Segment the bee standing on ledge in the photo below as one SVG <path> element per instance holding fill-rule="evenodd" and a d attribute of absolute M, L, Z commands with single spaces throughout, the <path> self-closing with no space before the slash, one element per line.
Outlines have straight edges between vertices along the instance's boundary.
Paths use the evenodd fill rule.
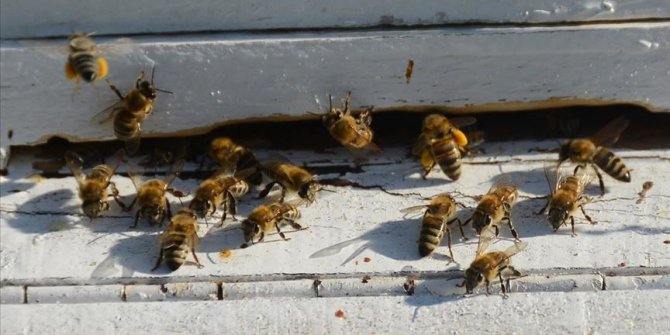
<path fill-rule="evenodd" d="M 357 161 L 362 161 L 366 160 L 368 155 L 380 153 L 381 149 L 372 141 L 373 137 L 373 132 L 370 127 L 372 120 L 372 107 L 365 110 L 356 116 L 352 115 L 349 106 L 351 99 L 351 91 L 349 91 L 345 99 L 343 109 L 335 108 L 332 105 L 332 96 L 329 94 L 329 111 L 321 117 L 324 125 L 328 130 L 331 136 L 341 144 L 355 157 Z"/>
<path fill-rule="evenodd" d="M 199 186 L 194 197 L 189 206 L 189 208 L 195 212 L 198 217 L 204 218 L 215 213 L 218 208 L 223 207 L 223 213 L 220 224 L 223 225 L 229 211 L 235 220 L 237 199 L 249 192 L 249 185 L 244 179 L 233 176 L 223 175 L 217 175 L 203 181 Z"/>
<path fill-rule="evenodd" d="M 425 179 L 435 165 L 439 166 L 446 176 L 453 180 L 457 180 L 461 174 L 461 161 L 462 153 L 466 152 L 465 146 L 468 144 L 468 138 L 456 127 L 469 125 L 475 123 L 476 119 L 469 117 L 463 117 L 455 119 L 451 123 L 445 116 L 438 114 L 431 114 L 424 119 L 422 132 L 412 147 L 412 154 L 420 158 L 420 162 L 424 169 L 424 173 L 423 178 Z"/>
<path fill-rule="evenodd" d="M 279 159 L 275 160 L 269 160 L 262 163 L 263 170 L 268 177 L 273 180 L 260 192 L 258 198 L 265 198 L 275 184 L 279 184 L 283 190 L 279 202 L 283 202 L 287 191 L 297 192 L 299 197 L 311 203 L 315 201 L 316 193 L 321 190 L 321 185 L 315 180 L 314 176 L 305 170 L 289 162 L 285 159 Z"/>
<path fill-rule="evenodd" d="M 159 89 L 154 86 L 154 82 L 155 66 L 152 70 L 151 81 L 144 80 L 145 73 L 142 70 L 136 80 L 135 89 L 131 90 L 126 96 L 123 96 L 116 86 L 110 83 L 110 87 L 115 93 L 119 97 L 120 101 L 111 106 L 94 116 L 92 121 L 101 124 L 106 122 L 113 118 L 114 130 L 115 136 L 120 140 L 124 141 L 126 146 L 126 150 L 129 155 L 135 154 L 139 148 L 139 144 L 141 132 L 141 126 L 147 116 L 152 113 L 155 100 L 157 96 L 157 92 L 162 92 L 172 94 L 172 92 Z"/>
<path fill-rule="evenodd" d="M 118 166 L 123 159 L 123 150 L 121 149 L 115 153 L 110 164 L 103 164 L 93 167 L 91 171 L 86 175 L 82 174 L 83 160 L 76 152 L 68 151 L 65 154 L 65 161 L 67 165 L 72 172 L 79 186 L 79 196 L 82 201 L 82 210 L 91 220 L 99 216 L 101 211 L 109 210 L 108 196 L 112 196 L 119 206 L 126 210 L 127 206 L 118 199 L 119 192 L 115 185 L 111 180 Z M 107 188 L 111 186 L 112 194 L 107 193 Z"/>
<path fill-rule="evenodd" d="M 108 63 L 100 54 L 96 45 L 90 37 L 90 34 L 76 33 L 69 38 L 69 55 L 65 67 L 65 74 L 67 79 L 74 80 L 78 83 L 81 78 L 86 82 L 93 82 L 107 76 L 108 72 Z"/>
<path fill-rule="evenodd" d="M 143 183 L 140 173 L 129 163 L 128 166 L 128 173 L 137 192 L 137 196 L 130 205 L 128 209 L 132 209 L 133 205 L 137 202 L 139 208 L 136 213 L 134 224 L 129 227 L 133 228 L 137 226 L 141 217 L 147 220 L 150 225 L 161 225 L 166 217 L 171 218 L 172 216 L 169 200 L 167 198 L 166 193 L 170 193 L 177 197 L 184 197 L 183 193 L 174 189 L 169 187 L 172 182 L 176 177 L 183 166 L 184 161 L 180 160 L 173 165 L 165 180 L 157 179 L 151 179 Z"/>
<path fill-rule="evenodd" d="M 197 232 L 198 228 L 196 215 L 189 209 L 182 207 L 172 219 L 165 231 L 159 236 L 160 253 L 156 263 L 152 271 L 158 268 L 164 259 L 170 271 L 175 271 L 185 263 L 187 255 L 190 251 L 198 267 L 203 267 L 198 260 L 195 250 L 199 239 Z"/>
<path fill-rule="evenodd" d="M 520 241 L 517 232 L 512 223 L 511 216 L 511 208 L 518 197 L 517 187 L 511 181 L 506 174 L 496 179 L 496 180 L 486 195 L 483 196 L 471 218 L 466 221 L 465 225 L 471 222 L 478 235 L 481 234 L 483 230 L 492 227 L 495 231 L 496 237 L 499 233 L 498 223 L 504 220 L 508 225 L 515 240 Z"/>
<path fill-rule="evenodd" d="M 256 243 L 263 242 L 265 233 L 271 231 L 273 226 L 282 239 L 289 240 L 280 229 L 280 225 L 287 223 L 297 230 L 304 228 L 294 220 L 300 219 L 300 213 L 297 207 L 291 204 L 283 203 L 273 203 L 268 205 L 262 205 L 254 209 L 242 223 L 242 227 L 244 234 L 245 243 L 241 244 L 241 248 L 247 248 L 249 243 L 254 244 L 253 240 L 256 236 L 260 237 Z"/>
<path fill-rule="evenodd" d="M 253 171 L 253 173 L 249 173 L 245 180 L 251 184 L 258 185 L 262 184 L 262 174 L 260 168 L 260 163 L 256 158 L 253 153 L 246 148 L 235 143 L 229 137 L 220 137 L 212 140 L 208 153 L 208 155 L 214 162 L 220 166 L 222 172 L 227 172 L 240 171 L 244 170 L 249 171 Z"/>
<path fill-rule="evenodd" d="M 423 217 L 418 244 L 419 254 L 423 257 L 427 256 L 433 252 L 441 243 L 445 232 L 447 233 L 448 243 L 448 247 L 451 259 L 454 260 L 453 253 L 451 247 L 451 238 L 450 225 L 455 222 L 458 224 L 463 239 L 466 239 L 460 220 L 461 219 L 455 218 L 456 210 L 456 203 L 452 197 L 446 194 L 442 194 L 436 196 L 429 204 L 410 207 L 400 211 L 403 213 L 408 213 L 425 208 L 426 209 Z"/>
<path fill-rule="evenodd" d="M 549 199 L 543 208 L 537 214 L 543 214 L 547 208 L 549 208 L 548 219 L 554 230 L 557 231 L 562 225 L 567 224 L 567 219 L 570 218 L 573 238 L 577 235 L 575 231 L 574 212 L 579 208 L 582 212 L 584 216 L 592 225 L 596 223 L 586 214 L 583 205 L 588 202 L 583 194 L 584 190 L 591 180 L 591 175 L 585 172 L 571 176 L 564 176 L 557 179 L 555 187 L 552 189 L 550 184 L 550 194 Z M 547 175 L 547 182 L 549 180 Z"/>
<path fill-rule="evenodd" d="M 568 159 L 579 164 L 575 169 L 575 174 L 579 168 L 584 168 L 588 165 L 592 166 L 599 180 L 601 195 L 604 195 L 605 189 L 603 178 L 598 169 L 599 168 L 618 181 L 631 182 L 630 170 L 624 165 L 623 161 L 608 149 L 605 147 L 616 143 L 622 133 L 628 126 L 630 122 L 622 116 L 615 119 L 610 122 L 589 139 L 576 139 L 567 141 L 561 145 L 559 153 L 559 166 Z"/>
<path fill-rule="evenodd" d="M 510 265 L 510 258 L 516 254 L 524 250 L 527 246 L 527 242 L 517 242 L 512 246 L 503 251 L 496 251 L 486 252 L 486 250 L 495 236 L 491 228 L 487 228 L 481 233 L 476 253 L 476 257 L 464 274 L 464 282 L 458 286 L 466 286 L 466 294 L 472 294 L 474 289 L 483 282 L 486 284 L 486 295 L 490 294 L 490 283 L 496 279 L 496 277 L 500 280 L 503 297 L 507 298 L 507 292 L 509 292 L 509 282 L 511 277 L 518 277 L 522 274 Z"/>

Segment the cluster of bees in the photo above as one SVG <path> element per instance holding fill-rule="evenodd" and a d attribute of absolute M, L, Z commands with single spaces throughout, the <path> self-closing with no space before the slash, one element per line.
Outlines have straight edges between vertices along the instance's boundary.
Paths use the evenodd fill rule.
<path fill-rule="evenodd" d="M 142 218 L 153 225 L 161 225 L 167 217 L 171 222 L 160 237 L 160 254 L 154 269 L 159 267 L 164 260 L 173 272 L 184 263 L 189 252 L 200 266 L 195 251 L 198 240 L 198 219 L 206 219 L 222 209 L 221 225 L 229 214 L 235 219 L 237 202 L 250 191 L 251 185 L 261 185 L 264 174 L 271 180 L 258 195 L 264 199 L 276 184 L 281 187 L 281 196 L 278 201 L 267 203 L 253 209 L 241 224 L 244 235 L 243 247 L 263 241 L 264 235 L 274 229 L 282 239 L 288 240 L 280 228 L 287 224 L 297 230 L 304 229 L 297 221 L 300 217 L 299 206 L 314 202 L 323 185 L 309 172 L 283 158 L 260 161 L 247 149 L 225 137 L 212 140 L 208 156 L 220 167 L 218 171 L 199 185 L 190 204 L 172 215 L 167 193 L 182 198 L 185 194 L 169 186 L 183 166 L 183 160 L 174 163 L 166 179 L 154 179 L 144 182 L 132 163 L 128 163 L 128 173 L 137 191 L 136 199 L 127 207 L 119 198 L 119 193 L 111 179 L 119 165 L 124 161 L 124 149 L 119 150 L 108 164 L 95 166 L 87 175 L 82 172 L 83 159 L 73 152 L 66 152 L 65 160 L 78 182 L 83 212 L 92 219 L 109 209 L 108 197 L 112 197 L 125 211 L 137 206 L 133 228 Z M 510 258 L 526 248 L 527 242 L 521 242 L 512 222 L 511 210 L 518 196 L 517 186 L 508 178 L 500 177 L 480 200 L 471 217 L 463 223 L 456 216 L 457 202 L 448 194 L 439 194 L 426 204 L 402 209 L 403 213 L 424 210 L 418 245 L 419 255 L 428 256 L 440 245 L 446 233 L 449 252 L 453 260 L 450 228 L 455 222 L 463 238 L 467 240 L 463 227 L 471 223 L 479 238 L 476 256 L 466 272 L 463 284 L 468 294 L 484 282 L 488 294 L 490 282 L 500 279 L 503 295 L 509 290 L 509 279 L 521 274 L 510 265 Z M 547 203 L 538 214 L 548 211 L 548 220 L 555 232 L 569 221 L 575 237 L 574 216 L 578 208 L 589 222 L 594 223 L 583 208 L 589 199 L 583 194 L 595 173 L 599 180 L 601 195 L 606 191 L 600 169 L 619 181 L 630 182 L 630 170 L 607 147 L 615 142 L 630 122 L 621 116 L 612 121 L 590 138 L 570 140 L 560 145 L 555 185 L 551 185 Z M 424 119 L 422 131 L 410 150 L 423 168 L 424 180 L 436 166 L 451 180 L 457 180 L 461 174 L 461 159 L 469 150 L 468 138 L 459 128 L 476 122 L 474 118 L 466 117 L 450 120 L 439 114 L 431 114 Z M 146 80 L 143 72 L 138 76 L 134 89 L 124 96 L 111 82 L 110 87 L 121 100 L 93 118 L 114 121 L 114 132 L 117 138 L 125 142 L 125 153 L 132 155 L 139 149 L 141 123 L 152 111 L 158 91 L 172 93 L 154 87 L 152 70 L 151 80 Z M 373 142 L 372 107 L 356 113 L 350 109 L 351 92 L 344 99 L 344 108 L 333 108 L 331 96 L 329 111 L 319 114 L 330 135 L 342 145 L 359 161 L 382 150 Z M 108 72 L 107 64 L 88 35 L 76 34 L 70 38 L 70 53 L 65 70 L 67 78 L 91 82 L 104 78 Z M 515 241 L 514 245 L 503 251 L 488 251 L 489 244 L 498 236 L 501 224 L 508 226 Z M 560 165 L 569 160 L 576 165 L 571 174 L 560 175 Z M 299 200 L 285 201 L 287 192 L 297 193 Z M 549 182 L 548 169 L 544 170 Z"/>

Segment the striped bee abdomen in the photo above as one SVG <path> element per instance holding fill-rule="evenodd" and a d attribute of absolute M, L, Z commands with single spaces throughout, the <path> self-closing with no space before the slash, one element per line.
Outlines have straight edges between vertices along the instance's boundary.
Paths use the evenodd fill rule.
<path fill-rule="evenodd" d="M 427 256 L 433 252 L 440 244 L 442 240 L 443 236 L 443 222 L 435 220 L 435 223 L 431 218 L 425 217 L 421 227 L 418 245 L 420 255 L 423 257 Z"/>
<path fill-rule="evenodd" d="M 138 119 L 131 115 L 133 114 L 127 113 L 124 107 L 124 110 L 119 110 L 114 120 L 114 132 L 117 138 L 121 140 L 128 140 L 136 137 L 139 130 Z"/>
<path fill-rule="evenodd" d="M 95 80 L 97 76 L 97 57 L 93 53 L 89 52 L 79 52 L 69 55 L 69 61 L 72 66 L 80 77 L 87 82 L 91 82 Z"/>
<path fill-rule="evenodd" d="M 109 166 L 105 165 L 97 165 L 92 169 L 87 178 L 88 179 L 92 179 L 105 180 L 109 179 L 112 175 L 113 171 Z"/>
<path fill-rule="evenodd" d="M 164 251 L 164 258 L 170 270 L 174 271 L 176 270 L 185 263 L 188 252 L 188 246 L 185 240 L 185 236 L 174 236 L 171 240 L 169 245 L 163 247 Z"/>
<path fill-rule="evenodd" d="M 433 155 L 434 159 L 446 176 L 453 180 L 457 180 L 461 174 L 461 155 L 457 145 L 451 138 L 445 139 L 434 142 L 431 146 L 431 151 Z"/>
<path fill-rule="evenodd" d="M 622 160 L 613 153 L 608 149 L 603 147 L 599 147 L 596 152 L 593 159 L 594 163 L 610 176 L 620 181 L 627 182 L 631 182 L 630 171 L 625 165 Z"/>

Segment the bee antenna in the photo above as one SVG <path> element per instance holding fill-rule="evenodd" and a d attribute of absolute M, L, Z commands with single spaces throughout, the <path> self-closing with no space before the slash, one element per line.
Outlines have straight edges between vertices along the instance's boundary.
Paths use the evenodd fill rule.
<path fill-rule="evenodd" d="M 351 98 L 351 91 L 348 91 L 345 100 L 344 106 L 345 112 L 349 110 L 349 105 Z"/>
<path fill-rule="evenodd" d="M 332 103 L 332 95 L 330 94 L 328 95 L 329 99 L 329 111 L 332 111 L 333 110 Z"/>
<path fill-rule="evenodd" d="M 165 90 L 156 88 L 156 92 L 157 91 L 169 94 L 175 94 L 171 91 Z"/>
<path fill-rule="evenodd" d="M 155 69 L 157 67 L 154 65 L 152 68 L 151 81 L 152 86 L 154 82 Z"/>

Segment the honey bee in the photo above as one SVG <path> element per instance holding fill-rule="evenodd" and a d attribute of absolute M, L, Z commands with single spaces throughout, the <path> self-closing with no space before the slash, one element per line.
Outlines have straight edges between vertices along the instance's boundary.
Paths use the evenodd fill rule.
<path fill-rule="evenodd" d="M 349 91 L 345 99 L 343 109 L 333 108 L 332 103 L 332 96 L 329 95 L 330 105 L 329 110 L 326 114 L 322 116 L 322 121 L 332 137 L 345 147 L 358 161 L 364 161 L 369 154 L 381 153 L 381 149 L 372 141 L 373 137 L 373 132 L 370 127 L 372 120 L 372 108 L 368 108 L 356 116 L 352 115 L 349 105 L 351 100 L 351 92 Z"/>
<path fill-rule="evenodd" d="M 199 186 L 194 197 L 189 206 L 189 208 L 195 212 L 198 217 L 205 218 L 209 215 L 213 215 L 219 207 L 223 207 L 223 214 L 220 225 L 223 225 L 229 211 L 235 220 L 237 199 L 249 192 L 249 185 L 244 179 L 228 175 L 217 175 L 203 181 Z"/>
<path fill-rule="evenodd" d="M 254 244 L 253 239 L 258 236 L 259 238 L 256 243 L 261 243 L 264 239 L 265 233 L 271 231 L 273 227 L 275 228 L 282 239 L 289 240 L 280 229 L 280 225 L 288 223 L 296 230 L 301 230 L 302 226 L 295 221 L 300 217 L 300 212 L 296 206 L 288 203 L 271 203 L 273 204 L 262 205 L 254 209 L 242 223 L 242 227 L 244 234 L 245 243 L 241 244 L 241 248 L 247 248 L 249 243 Z"/>
<path fill-rule="evenodd" d="M 423 178 L 425 179 L 435 165 L 439 165 L 446 176 L 453 180 L 457 180 L 461 174 L 461 158 L 463 153 L 468 152 L 465 147 L 468 143 L 468 140 L 464 133 L 456 127 L 473 124 L 476 120 L 470 117 L 464 117 L 455 119 L 450 122 L 445 116 L 438 114 L 431 114 L 424 119 L 422 132 L 412 147 L 412 155 L 419 157 L 420 162 L 424 169 L 424 173 Z"/>
<path fill-rule="evenodd" d="M 601 195 L 605 194 L 605 188 L 602 176 L 598 170 L 599 168 L 618 181 L 631 182 L 630 170 L 624 165 L 623 161 L 608 149 L 606 147 L 615 143 L 619 138 L 622 133 L 628 126 L 630 121 L 622 116 L 611 121 L 590 138 L 586 139 L 577 139 L 566 141 L 560 146 L 559 155 L 559 166 L 568 159 L 580 165 L 575 168 L 575 174 L 579 168 L 584 168 L 588 165 L 592 166 L 599 180 Z"/>
<path fill-rule="evenodd" d="M 486 250 L 495 236 L 493 230 L 489 228 L 481 232 L 475 259 L 464 273 L 464 281 L 460 286 L 466 286 L 466 294 L 471 294 L 475 288 L 483 282 L 486 284 L 486 295 L 490 294 L 490 283 L 496 279 L 496 277 L 500 280 L 503 297 L 507 297 L 506 293 L 509 291 L 509 281 L 511 277 L 518 277 L 522 274 L 510 265 L 510 258 L 514 255 L 524 250 L 527 246 L 527 242 L 517 242 L 512 246 L 503 251 L 496 251 L 486 252 Z"/>
<path fill-rule="evenodd" d="M 94 167 L 87 175 L 82 174 L 83 160 L 79 155 L 72 151 L 65 152 L 65 161 L 67 165 L 72 172 L 79 186 L 79 196 L 82 201 L 82 210 L 91 220 L 99 216 L 101 211 L 109 210 L 107 199 L 110 194 L 121 208 L 126 209 L 126 205 L 118 198 L 119 192 L 114 183 L 111 179 L 124 156 L 123 150 L 119 150 L 114 155 L 111 163 L 98 165 Z M 107 188 L 111 188 L 112 194 L 107 193 Z"/>
<path fill-rule="evenodd" d="M 108 72 L 108 63 L 100 54 L 96 45 L 90 37 L 91 34 L 76 33 L 69 38 L 69 53 L 67 61 L 65 64 L 65 75 L 68 80 L 76 80 L 78 83 L 81 78 L 86 82 L 93 82 L 107 76 Z"/>
<path fill-rule="evenodd" d="M 187 255 L 190 251 L 198 267 L 203 267 L 199 261 L 195 251 L 199 238 L 197 234 L 198 227 L 195 213 L 191 210 L 186 208 L 181 208 L 171 220 L 169 225 L 159 237 L 160 253 L 156 263 L 152 271 L 158 268 L 164 259 L 170 271 L 175 271 L 185 263 Z"/>
<path fill-rule="evenodd" d="M 492 226 L 495 231 L 496 237 L 499 233 L 498 222 L 506 221 L 515 240 L 520 241 L 517 232 L 512 223 L 511 214 L 511 208 L 518 197 L 517 187 L 511 181 L 508 175 L 504 175 L 496 180 L 486 195 L 482 197 L 471 218 L 466 221 L 464 226 L 471 222 L 478 235 L 481 234 L 484 229 Z"/>
<path fill-rule="evenodd" d="M 423 257 L 427 256 L 433 252 L 440 244 L 446 231 L 447 235 L 449 252 L 452 260 L 454 259 L 453 253 L 451 247 L 451 233 L 449 228 L 452 223 L 457 222 L 463 239 L 467 239 L 462 228 L 460 219 L 455 217 L 456 213 L 456 203 L 452 197 L 446 194 L 442 194 L 435 197 L 429 204 L 410 207 L 402 210 L 403 214 L 426 208 L 422 221 L 418 244 L 419 254 Z"/>
<path fill-rule="evenodd" d="M 140 217 L 147 220 L 150 225 L 161 225 L 166 217 L 171 218 L 172 216 L 170 205 L 166 192 L 178 197 L 184 197 L 183 193 L 169 186 L 176 177 L 183 166 L 184 161 L 180 160 L 173 165 L 165 180 L 157 179 L 151 179 L 145 182 L 142 182 L 141 174 L 136 171 L 138 171 L 132 164 L 128 163 L 128 173 L 137 192 L 137 196 L 132 202 L 129 207 L 130 210 L 136 202 L 140 208 L 136 212 L 134 224 L 130 228 L 137 227 Z"/>
<path fill-rule="evenodd" d="M 224 137 L 220 137 L 212 140 L 208 154 L 212 160 L 218 164 L 223 172 L 229 172 L 253 169 L 253 173 L 251 173 L 244 179 L 253 185 L 260 185 L 262 181 L 262 174 L 260 170 L 260 163 L 256 158 L 253 153 L 246 148 L 235 143 L 230 138 Z"/>
<path fill-rule="evenodd" d="M 265 198 L 275 184 L 281 185 L 282 190 L 282 194 L 279 202 L 283 202 L 287 191 L 297 192 L 299 197 L 311 203 L 315 201 L 316 193 L 321 190 L 321 185 L 315 180 L 314 176 L 304 169 L 297 166 L 282 158 L 283 159 L 269 160 L 262 163 L 262 168 L 266 175 L 273 180 L 259 193 L 259 198 Z"/>
<path fill-rule="evenodd" d="M 556 185 L 551 191 L 548 202 L 545 205 L 537 214 L 543 214 L 547 208 L 549 208 L 548 219 L 554 230 L 557 231 L 562 225 L 567 224 L 567 219 L 570 219 L 572 231 L 572 237 L 576 236 L 575 229 L 574 212 L 579 208 L 584 216 L 591 224 L 595 223 L 590 216 L 586 215 L 583 205 L 589 201 L 583 194 L 584 190 L 591 179 L 591 175 L 586 173 L 582 173 L 569 176 L 563 176 L 557 179 Z"/>
<path fill-rule="evenodd" d="M 106 122 L 113 118 L 114 133 L 117 138 L 125 142 L 126 150 L 129 155 L 135 154 L 139 148 L 139 144 L 141 132 L 141 126 L 147 116 L 152 113 L 155 100 L 157 96 L 157 92 L 162 92 L 172 94 L 172 92 L 156 88 L 154 82 L 155 66 L 152 70 L 151 81 L 144 80 L 145 74 L 142 70 L 136 80 L 135 88 L 124 97 L 117 87 L 110 83 L 110 89 L 119 97 L 120 101 L 111 106 L 94 116 L 92 121 L 101 124 Z"/>

